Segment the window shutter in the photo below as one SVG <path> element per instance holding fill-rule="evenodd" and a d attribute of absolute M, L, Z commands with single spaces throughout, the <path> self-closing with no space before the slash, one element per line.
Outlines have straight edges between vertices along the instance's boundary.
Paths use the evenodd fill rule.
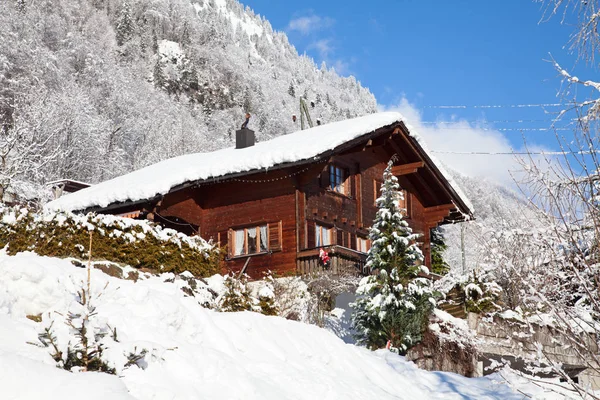
<path fill-rule="evenodd" d="M 357 176 L 355 175 L 348 175 L 347 182 L 348 186 L 348 190 L 347 194 L 352 198 L 356 198 Z M 348 172 L 350 172 L 349 169 Z"/>
<path fill-rule="evenodd" d="M 307 238 L 307 248 L 314 248 L 316 245 L 315 231 L 316 227 L 315 226 L 315 222 L 311 220 L 310 220 L 308 221 L 307 222 L 307 232 L 306 230 Z"/>
<path fill-rule="evenodd" d="M 270 251 L 282 251 L 282 222 L 280 221 L 278 222 L 270 223 L 268 224 L 269 246 L 268 246 Z"/>
<path fill-rule="evenodd" d="M 329 166 L 328 164 L 322 172 L 321 171 L 320 180 L 320 186 L 323 188 L 328 188 L 330 185 L 330 173 Z"/>
<path fill-rule="evenodd" d="M 232 258 L 234 251 L 234 231 L 230 228 L 227 232 L 227 244 L 226 242 L 227 248 L 227 254 L 228 258 Z M 222 247 L 225 244 L 221 243 Z"/>
<path fill-rule="evenodd" d="M 351 234 L 351 242 L 349 247 L 354 250 L 357 250 L 357 238 L 356 234 Z"/>
<path fill-rule="evenodd" d="M 338 229 L 336 229 L 337 237 L 336 244 L 342 246 L 344 246 L 344 241 L 343 239 L 344 233 L 342 230 Z"/>

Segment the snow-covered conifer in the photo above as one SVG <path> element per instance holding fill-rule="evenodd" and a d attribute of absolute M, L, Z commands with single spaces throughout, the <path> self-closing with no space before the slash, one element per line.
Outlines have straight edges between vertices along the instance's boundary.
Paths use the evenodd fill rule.
<path fill-rule="evenodd" d="M 134 24 L 133 19 L 131 13 L 131 8 L 130 4 L 127 0 L 123 5 L 116 28 L 116 36 L 118 45 L 122 45 L 131 39 L 133 35 L 134 31 Z"/>
<path fill-rule="evenodd" d="M 402 196 L 397 179 L 390 171 L 394 162 L 390 161 L 385 171 L 381 197 L 377 199 L 378 210 L 375 221 L 370 233 L 372 247 L 368 254 L 367 265 L 374 274 L 362 279 L 356 292 L 358 300 L 351 305 L 355 310 L 352 319 L 358 341 L 372 348 L 383 348 L 389 341 L 391 346 L 403 353 L 410 347 L 419 342 L 434 304 L 431 283 L 428 279 L 416 277 L 423 261 L 423 256 L 416 242 L 418 235 L 414 234 L 403 217 L 399 202 Z"/>

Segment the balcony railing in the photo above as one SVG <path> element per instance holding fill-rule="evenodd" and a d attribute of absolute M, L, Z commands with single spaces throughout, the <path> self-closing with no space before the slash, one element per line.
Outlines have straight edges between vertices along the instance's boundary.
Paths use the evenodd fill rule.
<path fill-rule="evenodd" d="M 326 272 L 335 275 L 355 274 L 356 275 L 366 275 L 369 273 L 365 267 L 367 254 L 336 245 L 322 247 L 328 254 L 330 261 L 328 266 L 323 265 L 319 256 L 320 248 L 304 250 L 299 252 L 297 258 L 297 271 L 298 275 L 309 275 Z"/>

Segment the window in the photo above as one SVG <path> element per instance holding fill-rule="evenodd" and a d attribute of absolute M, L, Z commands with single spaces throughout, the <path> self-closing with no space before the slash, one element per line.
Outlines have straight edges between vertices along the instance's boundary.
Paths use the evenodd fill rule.
<path fill-rule="evenodd" d="M 331 245 L 332 243 L 331 237 L 332 233 L 332 229 L 319 225 L 315 225 L 315 239 L 316 247 L 325 246 Z"/>
<path fill-rule="evenodd" d="M 329 168 L 329 179 L 331 191 L 332 190 L 342 194 L 347 194 L 346 187 L 346 175 L 345 170 L 339 167 L 340 166 L 330 165 Z"/>
<path fill-rule="evenodd" d="M 365 238 L 357 237 L 357 251 L 361 252 L 366 253 L 370 250 L 370 242 L 369 240 Z"/>
<path fill-rule="evenodd" d="M 260 225 L 262 226 L 251 227 L 234 230 L 232 235 L 233 241 L 232 249 L 233 251 L 233 256 L 247 255 L 252 254 L 260 253 L 268 251 L 268 236 L 267 225 Z"/>

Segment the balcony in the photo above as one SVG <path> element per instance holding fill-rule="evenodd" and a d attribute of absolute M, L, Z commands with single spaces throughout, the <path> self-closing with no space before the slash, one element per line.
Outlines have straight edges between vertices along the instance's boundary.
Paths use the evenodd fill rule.
<path fill-rule="evenodd" d="M 311 249 L 300 251 L 297 256 L 297 274 L 301 276 L 310 275 L 326 272 L 335 275 L 345 275 L 349 274 L 360 275 L 368 275 L 369 271 L 365 266 L 366 262 L 367 254 L 341 246 L 335 245 L 325 246 L 322 248 L 327 252 L 330 259 L 330 264 L 326 267 L 322 265 L 319 255 L 320 248 Z"/>

